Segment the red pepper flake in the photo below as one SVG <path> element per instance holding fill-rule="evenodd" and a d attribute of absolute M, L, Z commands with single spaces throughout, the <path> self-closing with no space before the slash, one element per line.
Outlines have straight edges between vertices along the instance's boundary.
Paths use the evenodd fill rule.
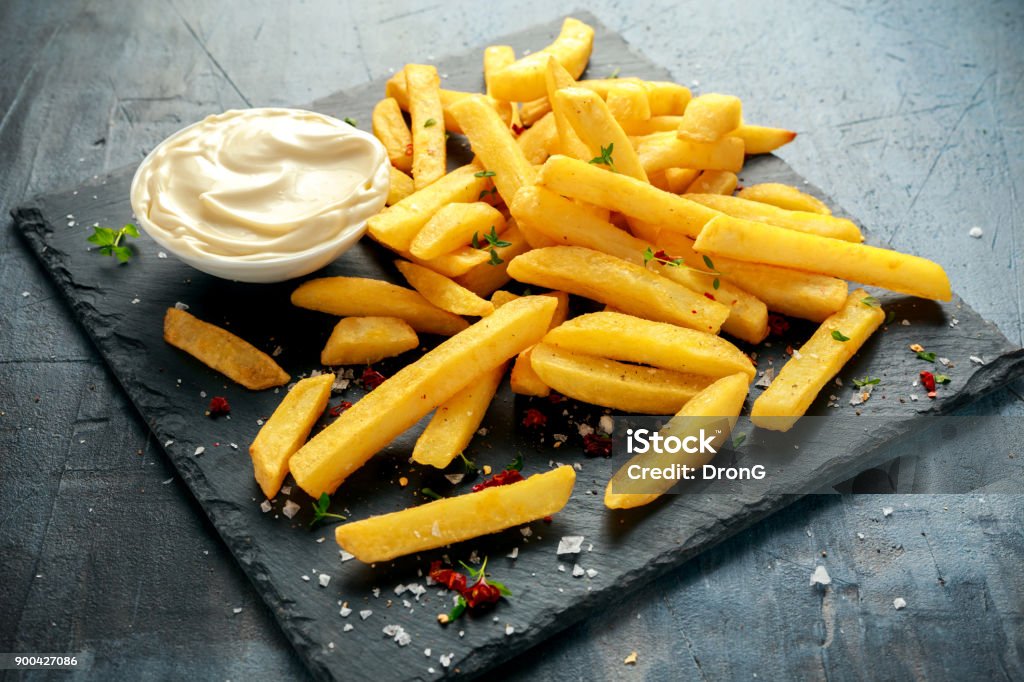
<path fill-rule="evenodd" d="M 774 313 L 769 313 L 768 320 L 769 331 L 772 336 L 783 336 L 790 328 L 790 322 L 784 317 Z"/>
<path fill-rule="evenodd" d="M 375 370 L 371 367 L 366 367 L 361 376 L 362 385 L 369 390 L 373 390 L 382 384 L 386 380 L 385 376 Z"/>
<path fill-rule="evenodd" d="M 665 250 L 658 250 L 654 255 L 654 259 L 663 261 L 667 261 L 672 262 L 678 260 L 670 256 Z"/>
<path fill-rule="evenodd" d="M 206 416 L 213 417 L 221 416 L 229 414 L 231 410 L 230 406 L 226 398 L 221 396 L 216 396 L 211 399 L 208 408 L 206 412 Z"/>
<path fill-rule="evenodd" d="M 547 417 L 537 409 L 533 408 L 529 408 L 525 412 L 524 416 L 522 420 L 522 425 L 526 428 L 536 428 L 543 427 L 547 421 Z"/>
<path fill-rule="evenodd" d="M 447 614 L 440 614 L 437 619 L 442 625 L 447 624 L 460 616 L 466 608 L 474 608 L 485 605 L 495 604 L 504 596 L 512 595 L 505 586 L 495 581 L 488 582 L 486 575 L 486 558 L 479 569 L 474 569 L 464 564 L 463 565 L 475 581 L 469 585 L 466 575 L 452 569 L 442 568 L 441 561 L 436 561 L 431 564 L 430 578 L 442 585 L 458 593 L 460 597 L 456 606 Z"/>
<path fill-rule="evenodd" d="M 525 131 L 525 127 L 518 124 L 513 123 L 511 127 L 512 132 L 517 136 L 521 135 Z"/>
<path fill-rule="evenodd" d="M 937 397 L 936 384 L 934 376 L 931 372 L 925 370 L 920 372 L 920 377 L 921 383 L 927 392 L 929 398 L 933 399 Z"/>
<path fill-rule="evenodd" d="M 414 155 L 413 154 L 413 147 L 412 143 L 410 143 L 406 146 L 405 155 L 410 156 Z"/>
<path fill-rule="evenodd" d="M 591 433 L 584 436 L 584 451 L 587 456 L 595 456 L 608 457 L 611 455 L 612 441 L 610 437 L 595 433 Z"/>
<path fill-rule="evenodd" d="M 524 480 L 524 478 L 518 470 L 505 470 L 496 474 L 485 480 L 472 486 L 472 492 L 477 492 L 489 488 L 512 484 Z"/>
<path fill-rule="evenodd" d="M 703 295 L 707 298 L 713 301 L 716 301 L 716 298 L 711 293 L 705 292 Z"/>
<path fill-rule="evenodd" d="M 461 594 L 466 590 L 467 586 L 466 576 L 459 572 L 452 569 L 442 568 L 441 561 L 434 561 L 431 565 L 429 576 L 436 582 L 448 588 Z"/>
<path fill-rule="evenodd" d="M 793 349 L 792 345 L 787 345 L 785 351 L 787 355 L 792 356 L 793 354 Z"/>
<path fill-rule="evenodd" d="M 543 517 L 542 521 L 545 523 L 550 524 L 553 522 L 553 517 L 550 515 Z"/>
<path fill-rule="evenodd" d="M 347 410 L 352 407 L 352 403 L 348 401 L 342 401 L 337 405 L 333 407 L 329 410 L 329 415 L 333 417 L 337 417 Z"/>
<path fill-rule="evenodd" d="M 563 402 L 567 399 L 564 396 L 554 391 L 553 391 L 548 395 L 547 399 L 550 403 L 554 404 L 558 404 Z"/>

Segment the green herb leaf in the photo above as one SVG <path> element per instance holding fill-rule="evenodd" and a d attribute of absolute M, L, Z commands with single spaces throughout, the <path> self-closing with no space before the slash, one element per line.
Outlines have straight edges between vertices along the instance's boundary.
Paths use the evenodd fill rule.
<path fill-rule="evenodd" d="M 620 72 L 620 68 L 616 67 L 612 72 L 609 77 L 611 79 L 617 79 L 619 76 Z"/>
<path fill-rule="evenodd" d="M 330 496 L 326 493 L 321 493 L 318 499 L 313 503 L 314 517 L 309 524 L 310 529 L 319 522 L 327 518 L 335 518 L 341 520 L 346 520 L 345 516 L 328 512 L 330 504 Z"/>
<path fill-rule="evenodd" d="M 644 263 L 646 264 L 654 258 L 654 253 L 653 249 L 649 246 L 645 250 L 643 254 Z"/>
<path fill-rule="evenodd" d="M 506 471 L 521 471 L 523 466 L 523 457 L 521 453 L 517 453 L 513 461 L 508 465 L 505 468 Z"/>
<path fill-rule="evenodd" d="M 357 122 L 354 118 L 348 117 L 344 117 L 343 121 L 353 127 L 358 127 L 358 123 Z"/>
<path fill-rule="evenodd" d="M 487 583 L 498 589 L 501 595 L 507 597 L 512 596 L 512 592 L 502 583 L 488 578 Z"/>
<path fill-rule="evenodd" d="M 428 128 L 436 125 L 437 121 L 433 118 L 428 118 L 424 123 L 423 127 Z"/>
<path fill-rule="evenodd" d="M 865 297 L 861 301 L 862 304 L 869 307 L 880 307 L 880 303 L 878 299 L 870 295 Z"/>
<path fill-rule="evenodd" d="M 474 232 L 474 234 L 471 241 L 472 247 L 476 249 L 480 249 L 481 247 L 479 239 L 478 232 Z"/>
<path fill-rule="evenodd" d="M 888 325 L 892 323 L 895 319 L 896 315 L 895 311 L 891 310 L 887 314 L 885 321 L 885 324 Z"/>
<path fill-rule="evenodd" d="M 870 377 L 865 377 L 862 379 L 853 379 L 853 384 L 857 387 L 863 387 L 869 385 L 876 385 L 880 384 L 880 378 Z"/>
<path fill-rule="evenodd" d="M 467 608 L 468 605 L 465 599 L 461 596 L 459 596 L 457 601 L 453 607 L 448 613 L 445 623 L 449 623 L 461 617 Z"/>
<path fill-rule="evenodd" d="M 846 342 L 850 340 L 850 338 L 844 335 L 841 331 L 837 330 L 833 330 L 831 334 L 833 339 L 842 342 Z"/>
<path fill-rule="evenodd" d="M 600 146 L 601 152 L 599 156 L 595 157 L 588 162 L 591 164 L 600 164 L 608 166 L 610 170 L 617 172 L 614 165 L 612 154 L 614 147 L 614 143 L 609 143 L 608 147 Z"/>
<path fill-rule="evenodd" d="M 714 271 L 715 267 L 710 257 L 706 255 L 702 255 L 702 259 L 706 266 L 710 270 Z"/>
<path fill-rule="evenodd" d="M 466 473 L 475 473 L 476 469 L 475 462 L 467 458 L 464 453 L 459 452 L 459 456 L 462 461 L 464 469 Z"/>
<path fill-rule="evenodd" d="M 490 250 L 490 260 L 488 261 L 490 265 L 501 265 L 504 261 L 498 254 L 497 252 L 493 247 Z"/>
<path fill-rule="evenodd" d="M 423 487 L 425 488 L 421 488 L 419 492 L 425 496 L 435 500 L 439 500 L 442 499 L 442 496 L 431 489 L 427 487 Z"/>
<path fill-rule="evenodd" d="M 488 170 L 484 170 L 475 173 L 474 176 L 478 178 L 486 178 L 493 177 L 497 174 L 493 171 Z"/>
<path fill-rule="evenodd" d="M 111 228 L 97 226 L 93 227 L 93 234 L 87 237 L 87 241 L 100 247 L 97 251 L 102 255 L 113 256 L 121 263 L 127 262 L 132 256 L 132 251 L 129 246 L 120 244 L 125 236 L 132 237 L 139 237 L 138 227 L 130 223 L 124 225 L 121 229 L 116 231 Z"/>
<path fill-rule="evenodd" d="M 937 384 L 945 384 L 951 382 L 951 378 L 947 375 L 936 373 L 938 374 L 934 374 L 934 379 Z"/>
<path fill-rule="evenodd" d="M 713 281 L 713 288 L 717 291 L 720 287 L 720 280 L 716 277 Z"/>
<path fill-rule="evenodd" d="M 917 351 L 916 355 L 918 359 L 920 359 L 929 362 L 934 363 L 936 359 L 936 353 L 929 351 Z"/>
<path fill-rule="evenodd" d="M 511 242 L 501 240 L 496 231 L 496 227 L 492 225 L 490 232 L 491 233 L 485 234 L 485 239 L 491 247 L 498 247 L 498 248 L 511 246 Z"/>
<path fill-rule="evenodd" d="M 738 448 L 745 442 L 747 435 L 742 433 L 736 435 L 733 439 L 733 447 Z"/>

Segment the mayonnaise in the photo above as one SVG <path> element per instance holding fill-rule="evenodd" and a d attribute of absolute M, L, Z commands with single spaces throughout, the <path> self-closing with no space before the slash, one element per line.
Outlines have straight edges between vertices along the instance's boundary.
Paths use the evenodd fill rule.
<path fill-rule="evenodd" d="M 261 263 L 323 250 L 383 208 L 389 189 L 389 163 L 383 146 L 373 137 L 331 117 L 303 110 L 267 108 L 229 111 L 209 117 L 169 137 L 146 157 L 136 174 L 131 191 L 132 206 L 144 229 L 159 243 L 192 264 L 214 261 Z"/>

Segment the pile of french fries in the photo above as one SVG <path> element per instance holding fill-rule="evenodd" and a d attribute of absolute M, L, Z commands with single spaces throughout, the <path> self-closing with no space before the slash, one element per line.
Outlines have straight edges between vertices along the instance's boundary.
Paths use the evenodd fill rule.
<path fill-rule="evenodd" d="M 534 396 L 558 393 L 615 410 L 679 416 L 664 428 L 674 433 L 711 419 L 726 435 L 743 405 L 756 370 L 749 356 L 726 337 L 756 344 L 768 335 L 768 311 L 811 320 L 821 326 L 752 405 L 751 416 L 758 427 L 786 430 L 806 411 L 816 396 L 884 321 L 883 310 L 862 288 L 849 292 L 848 281 L 931 299 L 950 300 L 950 282 L 939 265 L 918 257 L 866 245 L 857 224 L 834 215 L 822 202 L 792 187 L 766 183 L 735 190 L 745 157 L 770 152 L 795 138 L 795 132 L 745 123 L 739 98 L 718 94 L 696 96 L 679 84 L 630 78 L 580 80 L 593 48 L 593 28 L 569 17 L 552 45 L 519 59 L 508 46 L 487 47 L 483 61 L 485 94 L 444 90 L 434 66 L 409 64 L 391 79 L 373 114 L 373 131 L 387 149 L 393 170 L 389 207 L 368 221 L 368 235 L 398 255 L 397 266 L 411 288 L 363 278 L 335 277 L 310 280 L 293 292 L 293 304 L 341 317 L 320 359 L 328 365 L 368 363 L 417 348 L 419 332 L 451 337 L 389 378 L 306 443 L 310 426 L 323 409 L 330 380 L 318 377 L 299 382 L 264 427 L 251 451 L 266 496 L 274 497 L 287 469 L 313 498 L 332 492 L 367 460 L 428 414 L 435 415 L 413 449 L 414 462 L 444 469 L 467 447 L 509 365 L 513 391 Z M 457 542 L 550 515 L 567 503 L 575 477 L 571 466 L 515 483 L 342 525 L 337 530 L 337 542 L 364 562 L 376 562 Z M 447 172 L 447 135 L 465 135 L 476 157 L 469 165 Z M 612 479 L 604 499 L 609 508 L 636 507 L 658 496 L 615 493 Z M 568 319 L 569 294 L 605 304 L 604 310 Z M 512 280 L 549 293 L 518 296 L 500 288 Z"/>

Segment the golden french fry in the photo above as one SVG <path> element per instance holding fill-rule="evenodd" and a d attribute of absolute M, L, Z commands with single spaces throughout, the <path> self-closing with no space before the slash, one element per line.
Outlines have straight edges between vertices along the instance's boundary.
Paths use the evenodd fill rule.
<path fill-rule="evenodd" d="M 470 203 L 452 203 L 440 208 L 417 234 L 411 243 L 410 252 L 417 257 L 423 259 L 436 258 L 469 245 L 476 234 L 480 243 L 484 243 L 484 236 L 492 232 L 499 235 L 505 228 L 506 221 L 501 212 L 483 201 Z"/>
<path fill-rule="evenodd" d="M 395 317 L 405 320 L 415 331 L 450 336 L 466 329 L 469 325 L 464 319 L 434 306 L 418 292 L 383 281 L 356 277 L 326 277 L 306 281 L 291 294 L 291 303 L 300 307 L 344 317 Z"/>
<path fill-rule="evenodd" d="M 390 206 L 395 204 L 409 196 L 415 191 L 414 182 L 410 177 L 400 170 L 392 166 L 390 170 L 390 184 L 387 205 Z"/>
<path fill-rule="evenodd" d="M 736 196 L 745 199 L 770 204 L 782 209 L 815 213 L 823 215 L 832 215 L 831 211 L 825 203 L 815 197 L 801 191 L 795 187 L 778 183 L 762 183 L 744 187 Z"/>
<path fill-rule="evenodd" d="M 537 99 L 522 103 L 519 111 L 521 123 L 526 126 L 533 126 L 546 115 L 551 112 L 551 107 L 547 97 L 545 96 Z"/>
<path fill-rule="evenodd" d="M 249 449 L 254 469 L 254 476 L 267 500 L 276 497 L 287 474 L 289 459 L 305 442 L 312 428 L 328 404 L 335 375 L 328 373 L 300 380 L 285 396 L 269 419 L 264 423 Z"/>
<path fill-rule="evenodd" d="M 740 372 L 753 379 L 755 371 L 750 358 L 736 347 L 721 337 L 660 322 L 651 321 L 615 312 L 596 312 L 577 317 L 554 328 L 544 337 L 543 342 L 572 352 L 581 353 L 634 363 L 639 363 L 681 372 L 716 377 L 726 376 Z"/>
<path fill-rule="evenodd" d="M 857 243 L 863 242 L 863 236 L 857 225 L 848 219 L 800 211 L 791 211 L 768 204 L 737 197 L 717 194 L 701 194 L 687 192 L 687 198 L 732 217 L 760 222 L 801 232 Z"/>
<path fill-rule="evenodd" d="M 664 132 L 676 132 L 682 120 L 682 116 L 672 115 L 661 115 L 659 116 L 653 116 L 646 120 L 631 120 L 621 121 L 624 130 L 628 135 L 639 138 L 648 136 L 655 133 Z"/>
<path fill-rule="evenodd" d="M 695 238 L 710 219 L 720 214 L 714 210 L 678 195 L 660 190 L 646 183 L 622 174 L 610 173 L 591 164 L 557 154 L 549 158 L 542 167 L 538 178 L 539 184 L 556 193 L 609 209 L 640 220 L 678 231 Z"/>
<path fill-rule="evenodd" d="M 492 79 L 492 95 L 501 100 L 525 102 L 545 96 L 546 92 L 544 73 L 548 59 L 552 57 L 570 73 L 573 78 L 578 78 L 583 73 L 592 51 L 594 31 L 592 27 L 576 19 L 569 17 L 564 21 L 559 35 L 554 42 L 542 49 L 518 60 L 495 74 Z"/>
<path fill-rule="evenodd" d="M 517 357 L 510 374 L 510 386 L 512 391 L 517 394 L 539 397 L 546 397 L 550 395 L 551 389 L 539 376 L 533 369 L 531 360 L 533 347 L 523 350 Z"/>
<path fill-rule="evenodd" d="M 639 265 L 587 248 L 572 246 L 558 246 L 533 250 L 519 256 L 509 265 L 508 273 L 519 281 L 580 295 L 618 308 L 639 317 L 676 324 L 717 334 L 730 311 L 726 306 L 708 299 Z"/>
<path fill-rule="evenodd" d="M 611 86 L 605 99 L 609 110 L 616 120 L 620 121 L 646 120 L 651 118 L 651 110 L 647 88 L 640 84 L 626 81 Z"/>
<path fill-rule="evenodd" d="M 556 241 L 551 238 L 544 232 L 537 229 L 527 221 L 523 220 L 517 216 L 517 224 L 525 239 L 531 249 L 542 248 L 558 245 Z M 524 191 L 529 190 L 530 186 L 517 193 L 517 197 Z"/>
<path fill-rule="evenodd" d="M 258 390 L 284 385 L 289 382 L 290 376 L 268 355 L 234 334 L 218 326 L 205 322 L 182 310 L 170 307 L 165 314 L 163 335 L 166 342 L 190 354 L 204 364 L 249 389 Z"/>
<path fill-rule="evenodd" d="M 553 104 L 555 94 L 559 89 L 575 87 L 576 82 L 572 75 L 553 58 L 549 58 L 545 70 L 546 99 L 555 119 L 557 138 L 554 153 L 558 153 L 582 160 L 589 161 L 591 157 L 588 145 L 581 140 L 562 110 L 555 108 Z"/>
<path fill-rule="evenodd" d="M 371 237 L 389 247 L 397 250 L 408 251 L 415 236 L 442 206 L 455 202 L 466 203 L 478 200 L 481 193 L 490 187 L 490 178 L 479 175 L 483 170 L 481 166 L 470 164 L 453 171 L 428 187 L 417 191 L 369 219 L 367 223 Z"/>
<path fill-rule="evenodd" d="M 683 114 L 683 118 L 677 133 L 679 138 L 690 142 L 709 143 L 717 141 L 740 126 L 742 120 L 741 111 L 741 102 L 737 97 L 715 93 L 709 93 L 696 97 L 690 101 Z"/>
<path fill-rule="evenodd" d="M 803 319 L 820 322 L 841 308 L 846 301 L 848 290 L 847 283 L 838 278 L 716 256 L 713 263 L 722 274 L 722 279 L 733 283 L 761 299 L 770 310 Z M 651 241 L 674 257 L 682 258 L 687 265 L 694 268 L 707 267 L 701 256 L 693 250 L 693 240 L 669 230 L 659 230 L 655 227 Z"/>
<path fill-rule="evenodd" d="M 786 363 L 767 389 L 755 401 L 751 411 L 751 419 L 756 426 L 772 430 L 787 431 L 805 413 L 821 390 L 857 352 L 885 319 L 885 313 L 877 303 L 872 301 L 864 290 L 858 289 L 851 293 L 842 309 L 824 321 L 808 341 Z"/>
<path fill-rule="evenodd" d="M 443 123 L 444 113 L 440 97 L 440 78 L 435 67 L 431 65 L 407 64 L 405 70 L 411 120 L 411 132 L 413 144 L 412 173 L 416 189 L 422 189 L 444 176 L 446 172 L 446 135 Z"/>
<path fill-rule="evenodd" d="M 412 168 L 412 158 L 413 142 L 411 133 L 398 103 L 394 98 L 386 97 L 378 102 L 372 113 L 372 125 L 373 133 L 384 146 L 392 166 L 397 169 L 406 173 L 410 172 Z"/>
<path fill-rule="evenodd" d="M 340 320 L 333 330 L 321 354 L 320 363 L 327 366 L 359 364 L 372 364 L 382 359 L 395 356 L 418 347 L 419 341 L 416 331 L 405 321 L 395 317 L 348 317 Z"/>
<path fill-rule="evenodd" d="M 544 384 L 565 395 L 581 401 L 614 409 L 645 414 L 673 414 L 714 379 L 706 376 L 686 374 L 664 369 L 627 364 L 605 358 L 567 351 L 541 342 L 531 350 L 531 366 Z"/>
<path fill-rule="evenodd" d="M 476 377 L 464 388 L 438 407 L 433 417 L 416 442 L 412 456 L 414 462 L 443 469 L 467 447 L 480 425 L 504 375 L 508 363 L 504 363 Z"/>
<path fill-rule="evenodd" d="M 397 249 L 391 249 L 411 262 L 421 265 L 449 278 L 454 278 L 465 274 L 474 268 L 489 261 L 491 256 L 486 252 L 469 246 L 465 246 L 432 259 L 421 259 L 408 252 Z"/>
<path fill-rule="evenodd" d="M 687 194 L 707 194 L 732 195 L 738 183 L 738 178 L 736 174 L 729 171 L 706 170 L 701 173 L 699 177 L 690 184 L 686 191 Z"/>
<path fill-rule="evenodd" d="M 490 299 L 496 309 L 507 302 L 520 298 L 520 296 L 508 291 L 499 289 L 493 292 Z"/>
<path fill-rule="evenodd" d="M 483 58 L 483 66 L 485 85 L 485 91 L 488 96 L 493 96 L 493 90 L 492 83 L 495 73 L 515 62 L 515 51 L 511 46 L 505 45 L 496 45 L 485 48 Z"/>
<path fill-rule="evenodd" d="M 733 136 L 727 136 L 713 142 L 695 142 L 678 138 L 674 132 L 658 132 L 645 136 L 633 138 L 633 143 L 646 172 L 650 173 L 669 168 L 680 167 L 740 172 L 744 161 L 744 145 L 742 140 Z"/>
<path fill-rule="evenodd" d="M 629 139 L 613 116 L 608 106 L 597 94 L 582 88 L 569 87 L 556 90 L 551 98 L 553 110 L 564 118 L 587 147 L 592 158 L 601 158 L 610 161 L 609 169 L 646 182 L 647 176 Z"/>
<path fill-rule="evenodd" d="M 669 168 L 664 171 L 668 187 L 666 190 L 676 194 L 684 194 L 698 177 L 702 173 L 698 169 L 676 168 Z"/>
<path fill-rule="evenodd" d="M 446 130 L 455 134 L 461 134 L 462 130 L 450 113 L 450 108 L 455 102 L 475 94 L 467 92 L 449 90 L 441 88 L 440 97 L 444 113 L 444 122 Z M 409 111 L 409 98 L 404 69 L 393 75 L 386 83 L 385 96 L 396 99 L 403 111 Z M 507 126 L 512 121 L 512 110 L 510 102 L 500 101 L 488 98 L 488 102 L 495 110 Z"/>
<path fill-rule="evenodd" d="M 796 132 L 781 129 L 743 124 L 729 134 L 743 140 L 746 154 L 752 155 L 769 153 L 793 140 L 797 136 Z"/>
<path fill-rule="evenodd" d="M 510 246 L 497 246 L 484 253 L 488 254 L 488 260 L 454 279 L 457 283 L 481 297 L 487 296 L 510 281 L 511 277 L 507 274 L 507 269 L 511 260 L 530 249 L 529 245 L 514 220 L 508 220 L 505 232 L 501 234 L 501 240 Z"/>
<path fill-rule="evenodd" d="M 331 493 L 352 473 L 377 452 L 435 408 L 448 400 L 482 372 L 495 367 L 541 339 L 558 304 L 551 297 L 529 296 L 510 302 L 454 337 L 442 343 L 399 371 L 357 402 L 292 456 L 289 467 L 298 485 L 315 499 L 323 492 Z"/>
<path fill-rule="evenodd" d="M 452 106 L 451 111 L 466 135 L 481 164 L 494 174 L 492 179 L 499 194 L 506 203 L 510 202 L 520 187 L 535 183 L 536 171 L 526 157 L 510 131 L 481 95 L 464 99 Z"/>
<path fill-rule="evenodd" d="M 559 137 L 554 114 L 549 112 L 518 136 L 517 142 L 529 162 L 534 165 L 542 164 L 551 154 L 558 153 Z"/>
<path fill-rule="evenodd" d="M 658 433 L 664 438 L 675 437 L 682 441 L 688 437 L 700 437 L 702 429 L 706 434 L 714 434 L 711 440 L 712 448 L 716 451 L 726 444 L 749 390 L 747 377 L 741 373 L 719 379 L 691 399 Z M 604 499 L 606 507 L 612 509 L 633 508 L 648 504 L 672 488 L 676 481 L 672 479 L 647 479 L 641 484 L 630 478 L 631 470 L 634 476 L 644 469 L 651 470 L 683 465 L 696 469 L 710 462 L 715 454 L 710 452 L 688 453 L 682 450 L 677 453 L 652 451 L 633 456 L 612 478 L 607 486 Z M 645 492 L 631 492 L 640 489 Z"/>
<path fill-rule="evenodd" d="M 454 281 L 427 268 L 405 261 L 396 261 L 395 265 L 412 287 L 431 303 L 443 310 L 459 315 L 487 316 L 495 310 L 493 304 L 483 299 Z"/>
<path fill-rule="evenodd" d="M 722 216 L 708 222 L 693 246 L 697 252 L 830 275 L 919 297 L 947 301 L 951 299 L 950 283 L 941 265 L 923 258 L 863 244 L 858 244 L 777 227 L 761 223 Z"/>
<path fill-rule="evenodd" d="M 516 483 L 488 488 L 481 491 L 438 500 L 402 510 L 338 526 L 335 532 L 338 545 L 361 561 L 368 564 L 386 561 L 402 556 L 449 545 L 521 525 L 553 514 L 561 510 L 569 500 L 575 481 L 575 470 L 570 466 L 561 466 L 551 471 L 536 474 Z"/>
<path fill-rule="evenodd" d="M 666 81 L 647 81 L 636 78 L 610 78 L 608 79 L 591 79 L 579 81 L 579 86 L 595 91 L 607 100 L 612 90 L 626 83 L 636 84 L 640 85 L 647 91 L 648 103 L 652 118 L 672 116 L 676 119 L 674 124 L 660 129 L 676 132 L 683 113 L 691 99 L 691 91 L 684 86 Z"/>

